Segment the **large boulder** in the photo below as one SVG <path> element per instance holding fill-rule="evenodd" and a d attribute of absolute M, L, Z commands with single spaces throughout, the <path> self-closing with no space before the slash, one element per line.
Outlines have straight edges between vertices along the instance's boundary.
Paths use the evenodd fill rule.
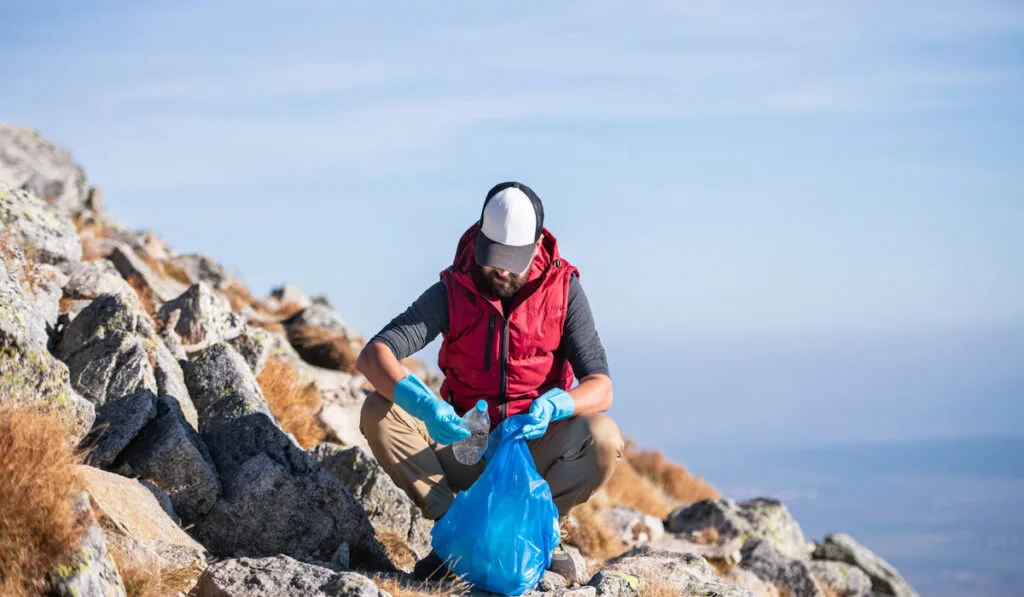
<path fill-rule="evenodd" d="M 97 259 L 92 261 L 82 262 L 70 262 L 62 265 L 62 271 L 69 277 L 63 288 L 63 296 L 68 299 L 79 300 L 92 300 L 104 294 L 111 294 L 120 296 L 137 307 L 141 312 L 142 306 L 134 289 L 128 284 L 109 260 L 103 259 Z"/>
<path fill-rule="evenodd" d="M 256 327 L 246 326 L 243 332 L 228 342 L 240 353 L 247 363 L 255 376 L 259 376 L 273 352 L 276 344 L 272 334 L 265 330 Z M 286 342 L 282 337 L 281 341 Z"/>
<path fill-rule="evenodd" d="M 228 559 L 214 563 L 207 568 L 194 589 L 189 593 L 190 597 L 391 597 L 388 593 L 381 590 L 367 577 L 351 572 L 335 572 L 327 568 L 301 562 L 287 556 L 282 555 L 273 557 Z"/>
<path fill-rule="evenodd" d="M 872 592 L 876 595 L 880 595 L 900 597 L 918 597 L 917 593 L 893 566 L 866 548 L 862 546 L 849 536 L 841 533 L 831 533 L 825 537 L 824 542 L 816 546 L 812 557 L 817 560 L 835 561 L 848 563 L 864 571 L 870 579 Z"/>
<path fill-rule="evenodd" d="M 96 406 L 96 420 L 88 441 L 91 447 L 90 461 L 99 466 L 108 466 L 148 422 L 155 417 L 158 388 L 150 355 L 161 346 L 147 320 L 122 298 L 114 295 L 102 295 L 81 312 L 67 327 L 57 345 L 56 355 L 69 366 L 73 387 Z"/>
<path fill-rule="evenodd" d="M 85 483 L 85 489 L 92 500 L 93 510 L 104 533 L 107 543 L 118 551 L 126 559 L 141 567 L 149 567 L 155 564 L 164 572 L 172 571 L 197 577 L 205 566 L 205 549 L 182 530 L 174 520 L 168 516 L 151 490 L 138 481 L 87 466 L 79 466 L 79 471 Z"/>
<path fill-rule="evenodd" d="M 351 331 L 338 314 L 328 306 L 318 303 L 311 303 L 310 305 L 282 322 L 289 329 L 299 326 L 309 326 L 327 329 L 348 338 L 352 337 Z"/>
<path fill-rule="evenodd" d="M 12 190 L 0 185 L 0 224 L 14 234 L 20 245 L 34 260 L 41 263 L 56 264 L 68 261 L 76 261 L 82 258 L 82 248 L 76 229 L 69 219 L 31 193 L 23 190 Z"/>
<path fill-rule="evenodd" d="M 176 401 L 166 396 L 158 398 L 158 414 L 120 454 L 110 468 L 118 473 L 130 477 L 141 477 L 151 480 L 168 495 L 175 511 L 180 517 L 183 524 L 190 525 L 212 508 L 220 492 L 220 482 L 205 444 L 195 429 L 186 422 Z"/>
<path fill-rule="evenodd" d="M 834 561 L 818 560 L 807 563 L 812 573 L 822 586 L 828 588 L 838 597 L 869 597 L 872 587 L 871 580 L 864 571 L 850 564 Z"/>
<path fill-rule="evenodd" d="M 187 385 L 199 413 L 201 435 L 208 447 L 222 483 L 222 495 L 211 510 L 196 525 L 197 536 L 214 554 L 258 556 L 282 554 L 328 561 L 342 542 L 349 542 L 354 563 L 369 568 L 391 568 L 363 510 L 345 487 L 286 434 L 278 426 L 247 363 L 229 344 L 219 343 L 194 353 L 183 366 Z"/>
<path fill-rule="evenodd" d="M 766 539 L 778 551 L 789 558 L 807 558 L 813 550 L 813 545 L 807 542 L 797 522 L 780 501 L 767 498 L 755 498 L 741 502 L 722 498 L 702 500 L 677 509 L 670 514 L 667 520 L 667 530 L 673 533 L 686 534 L 696 534 L 708 528 L 714 528 L 723 542 L 740 537 L 756 536 Z"/>
<path fill-rule="evenodd" d="M 76 502 L 76 513 L 81 519 L 84 532 L 79 544 L 67 563 L 46 575 L 46 583 L 48 587 L 47 595 L 55 597 L 126 597 L 126 592 L 116 564 L 108 548 L 105 536 L 93 513 L 87 492 L 80 492 Z"/>
<path fill-rule="evenodd" d="M 93 425 L 95 414 L 93 405 L 72 388 L 67 366 L 54 358 L 47 349 L 49 340 L 44 319 L 32 309 L 21 282 L 6 267 L 0 259 L 0 404 L 29 405 L 39 410 L 58 414 L 73 441 L 77 442 L 84 438 Z"/>
<path fill-rule="evenodd" d="M 742 555 L 741 566 L 752 572 L 765 581 L 787 589 L 792 597 L 825 597 L 823 590 L 811 570 L 808 561 L 788 557 L 777 550 L 769 540 L 758 537 L 751 537 L 746 540 L 741 551 Z"/>
<path fill-rule="evenodd" d="M 655 585 L 666 586 L 682 595 L 715 595 L 719 597 L 755 597 L 753 591 L 726 582 L 717 576 L 706 560 L 696 554 L 655 551 L 645 547 L 639 547 L 609 561 L 604 568 L 608 571 L 600 578 L 592 578 L 590 585 L 595 586 L 612 582 L 616 590 L 624 590 L 630 586 L 629 577 L 638 578 L 639 594 L 643 594 L 647 585 Z M 614 572 L 626 575 L 622 583 L 606 578 Z"/>
<path fill-rule="evenodd" d="M 160 308 L 158 318 L 169 328 L 174 330 L 185 344 L 210 344 L 234 338 L 241 334 L 245 327 L 245 323 L 240 315 L 233 313 L 229 301 L 222 295 L 213 291 L 206 283 L 200 282 L 191 286 L 181 295 L 163 304 Z"/>
<path fill-rule="evenodd" d="M 89 199 L 90 194 L 83 171 L 73 160 L 68 151 L 52 143 L 35 131 L 0 123 L 0 183 L 13 188 L 23 188 L 48 201 L 65 214 L 76 215 L 90 208 Z"/>
<path fill-rule="evenodd" d="M 213 259 L 205 255 L 197 254 L 184 254 L 170 257 L 170 263 L 177 267 L 190 282 L 194 284 L 202 282 L 214 289 L 223 290 L 234 282 L 233 276 L 221 265 Z"/>
<path fill-rule="evenodd" d="M 419 509 L 379 466 L 371 453 L 360 447 L 343 448 L 331 443 L 323 443 L 310 450 L 311 454 L 337 479 L 342 483 L 362 506 L 376 531 L 391 530 L 403 537 L 420 558 L 430 552 L 430 537 L 431 521 L 423 518 Z"/>

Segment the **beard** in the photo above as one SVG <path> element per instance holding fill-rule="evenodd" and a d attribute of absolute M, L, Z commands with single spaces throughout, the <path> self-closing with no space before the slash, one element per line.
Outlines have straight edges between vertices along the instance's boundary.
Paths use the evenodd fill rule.
<path fill-rule="evenodd" d="M 484 293 L 502 300 L 510 299 L 514 297 L 527 281 L 527 274 L 507 274 L 507 276 L 499 276 L 495 270 L 487 272 L 480 268 L 478 268 L 479 279 Z"/>

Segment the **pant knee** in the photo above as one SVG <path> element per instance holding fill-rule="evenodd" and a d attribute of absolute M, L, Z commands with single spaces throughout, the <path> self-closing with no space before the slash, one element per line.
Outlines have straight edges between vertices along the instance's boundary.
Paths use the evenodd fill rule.
<path fill-rule="evenodd" d="M 616 423 L 608 415 L 598 414 L 587 417 L 588 431 L 592 439 L 599 469 L 610 472 L 618 460 L 622 457 L 624 446 L 622 435 Z"/>
<path fill-rule="evenodd" d="M 376 392 L 371 392 L 365 399 L 360 411 L 359 428 L 363 435 L 369 438 L 368 433 L 374 435 L 380 430 L 381 423 L 388 413 L 392 403 Z"/>

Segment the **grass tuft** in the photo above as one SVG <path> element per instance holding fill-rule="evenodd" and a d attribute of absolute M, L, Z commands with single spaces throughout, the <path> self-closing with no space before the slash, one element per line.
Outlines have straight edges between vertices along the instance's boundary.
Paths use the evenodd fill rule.
<path fill-rule="evenodd" d="M 466 581 L 418 582 L 408 575 L 397 575 L 377 574 L 371 578 L 377 587 L 389 593 L 394 597 L 454 597 L 467 595 L 471 592 L 472 588 Z"/>
<path fill-rule="evenodd" d="M 304 449 L 308 449 L 322 442 L 327 435 L 317 416 L 322 405 L 321 395 L 314 384 L 302 382 L 298 371 L 279 357 L 271 357 L 257 379 L 266 400 L 278 422 L 285 431 L 292 434 Z"/>
<path fill-rule="evenodd" d="M 315 366 L 352 373 L 356 373 L 355 363 L 358 356 L 350 340 L 343 335 L 324 328 L 308 325 L 296 325 L 288 331 L 288 340 L 303 360 Z"/>
<path fill-rule="evenodd" d="M 0 494 L 0 595 L 19 597 L 40 594 L 46 573 L 56 569 L 76 549 L 84 531 L 80 517 L 75 514 L 75 492 L 84 485 L 75 467 L 83 458 L 64 440 L 68 433 L 56 417 L 24 408 L 2 408 L 0 412 Z"/>
<path fill-rule="evenodd" d="M 700 477 L 694 477 L 682 466 L 668 461 L 661 451 L 639 450 L 631 440 L 627 444 L 625 452 L 626 459 L 639 474 L 658 485 L 669 497 L 684 503 L 690 503 L 710 498 L 720 498 L 719 492 Z"/>

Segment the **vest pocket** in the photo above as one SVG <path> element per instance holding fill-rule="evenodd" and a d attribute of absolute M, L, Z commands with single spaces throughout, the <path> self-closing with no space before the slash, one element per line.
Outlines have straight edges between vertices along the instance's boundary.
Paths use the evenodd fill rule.
<path fill-rule="evenodd" d="M 483 364 L 483 370 L 490 370 L 491 353 L 491 349 L 493 342 L 496 320 L 496 315 L 491 315 L 489 319 L 486 340 L 486 342 L 483 353 L 484 357 Z"/>

